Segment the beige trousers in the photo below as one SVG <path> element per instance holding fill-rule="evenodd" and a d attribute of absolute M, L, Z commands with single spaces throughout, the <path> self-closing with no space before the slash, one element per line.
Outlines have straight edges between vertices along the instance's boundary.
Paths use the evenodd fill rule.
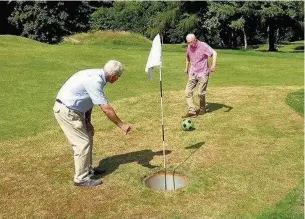
<path fill-rule="evenodd" d="M 74 163 L 75 169 L 74 182 L 80 183 L 85 181 L 90 178 L 89 171 L 92 166 L 92 156 L 93 138 L 91 134 L 86 130 L 85 114 L 70 109 L 61 103 L 55 102 L 53 109 L 55 117 L 57 121 L 67 138 L 69 142 L 72 146 L 74 154 Z"/>
<path fill-rule="evenodd" d="M 208 84 L 209 76 L 205 76 L 203 77 L 197 78 L 193 77 L 189 77 L 186 87 L 185 92 L 185 96 L 188 107 L 188 111 L 192 113 L 196 112 L 195 111 L 194 99 L 193 94 L 195 88 L 198 84 L 198 95 L 200 102 L 200 109 L 203 108 L 205 108 L 205 106 L 201 106 L 203 102 L 205 105 L 205 98 L 207 86 Z"/>

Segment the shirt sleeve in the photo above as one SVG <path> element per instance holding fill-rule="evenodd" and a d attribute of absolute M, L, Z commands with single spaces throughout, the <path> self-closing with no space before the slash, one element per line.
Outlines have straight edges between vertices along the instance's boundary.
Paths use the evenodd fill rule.
<path fill-rule="evenodd" d="M 102 82 L 100 81 L 98 81 L 90 80 L 89 83 L 85 83 L 84 86 L 94 105 L 106 105 L 108 102 L 104 93 L 104 86 Z"/>
<path fill-rule="evenodd" d="M 209 57 L 211 57 L 213 55 L 214 49 L 213 49 L 207 44 L 203 42 L 202 41 L 203 50 L 204 54 L 208 56 Z"/>

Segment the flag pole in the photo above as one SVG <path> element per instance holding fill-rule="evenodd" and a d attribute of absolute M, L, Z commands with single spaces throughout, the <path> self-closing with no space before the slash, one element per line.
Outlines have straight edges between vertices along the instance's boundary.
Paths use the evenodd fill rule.
<path fill-rule="evenodd" d="M 163 102 L 163 95 L 162 78 L 162 64 L 159 69 L 160 81 L 160 97 L 161 113 L 162 131 L 162 136 L 163 154 L 163 163 L 165 178 L 164 176 L 165 182 L 165 190 L 167 190 L 167 179 L 166 181 L 167 176 L 166 161 L 165 144 L 164 126 L 164 119 Z M 162 33 L 160 33 L 161 43 L 161 50 L 162 52 L 163 41 L 163 37 Z"/>
<path fill-rule="evenodd" d="M 163 164 L 165 176 L 165 190 L 167 190 L 167 183 L 166 176 L 167 172 L 166 161 L 165 140 L 164 133 L 164 125 L 163 98 L 162 77 L 162 56 L 163 36 L 161 32 L 154 38 L 151 50 L 148 59 L 145 69 L 145 70 L 148 74 L 149 78 L 152 79 L 152 75 L 154 67 L 159 66 L 160 82 L 160 94 L 161 110 L 162 130 L 163 150 Z"/>

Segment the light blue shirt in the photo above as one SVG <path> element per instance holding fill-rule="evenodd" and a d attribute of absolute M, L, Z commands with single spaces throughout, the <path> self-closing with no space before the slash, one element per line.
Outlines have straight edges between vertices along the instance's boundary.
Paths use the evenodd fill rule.
<path fill-rule="evenodd" d="M 83 70 L 76 73 L 69 78 L 62 87 L 58 93 L 56 99 L 59 99 L 65 105 L 69 108 L 84 113 L 90 109 L 95 105 L 107 105 L 107 100 L 104 94 L 104 88 L 107 82 L 105 76 L 103 69 L 86 69 L 88 70 Z"/>

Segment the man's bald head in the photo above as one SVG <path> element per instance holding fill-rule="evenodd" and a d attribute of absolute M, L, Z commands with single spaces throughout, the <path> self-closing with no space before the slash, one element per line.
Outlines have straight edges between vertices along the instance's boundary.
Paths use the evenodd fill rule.
<path fill-rule="evenodd" d="M 188 44 L 189 43 L 196 40 L 196 38 L 194 34 L 189 34 L 186 36 L 186 40 Z"/>

